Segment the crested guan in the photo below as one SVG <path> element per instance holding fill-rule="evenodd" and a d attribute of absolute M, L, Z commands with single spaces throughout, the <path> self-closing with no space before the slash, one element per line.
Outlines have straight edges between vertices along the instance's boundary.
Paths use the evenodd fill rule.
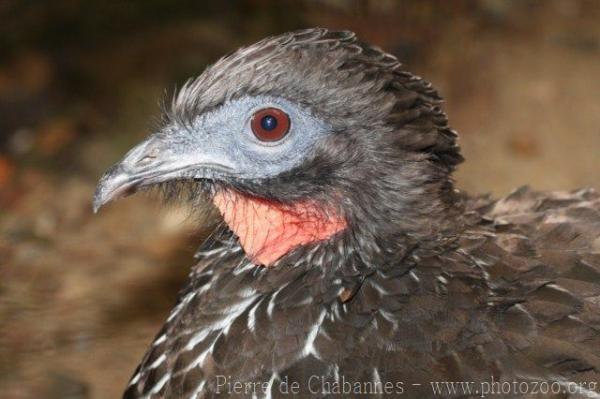
<path fill-rule="evenodd" d="M 592 190 L 544 193 L 522 188 L 501 199 L 468 196 L 453 187 L 452 172 L 462 160 L 455 132 L 448 126 L 438 93 L 429 83 L 405 70 L 396 57 L 357 39 L 352 32 L 310 29 L 268 38 L 226 56 L 182 87 L 164 113 L 160 127 L 101 177 L 94 199 L 95 210 L 111 200 L 157 185 L 170 196 L 189 195 L 189 200 L 213 203 L 224 221 L 199 251 L 186 288 L 131 379 L 125 393 L 125 398 L 298 397 L 367 397 L 446 398 L 454 397 L 547 398 L 600 397 L 600 196 Z"/>

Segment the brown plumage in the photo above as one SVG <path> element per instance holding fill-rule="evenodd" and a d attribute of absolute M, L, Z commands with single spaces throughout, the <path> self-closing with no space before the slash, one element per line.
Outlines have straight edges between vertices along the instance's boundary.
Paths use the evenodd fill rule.
<path fill-rule="evenodd" d="M 396 58 L 356 39 L 352 33 L 312 29 L 269 38 L 222 59 L 181 90 L 160 131 L 134 149 L 103 177 L 96 193 L 95 206 L 147 186 L 166 184 L 169 192 L 176 195 L 184 182 L 195 200 L 203 194 L 216 202 L 230 228 L 221 228 L 199 253 L 188 285 L 131 380 L 125 394 L 127 398 L 286 397 L 295 381 L 301 397 L 347 396 L 480 397 L 487 382 L 528 382 L 526 395 L 514 387 L 493 397 L 596 397 L 600 373 L 600 196 L 591 190 L 542 194 L 523 187 L 504 199 L 471 198 L 454 190 L 451 175 L 461 158 L 454 134 L 440 108 L 440 97 L 428 83 L 404 70 Z M 252 116 L 274 106 L 291 120 L 290 131 L 276 143 L 262 143 L 252 136 Z M 273 248 L 285 251 L 272 257 L 255 258 L 243 250 Z M 452 392 L 438 382 L 472 382 L 470 394 L 461 387 Z M 561 392 L 535 395 L 542 382 Z M 254 382 L 239 393 L 232 384 Z M 274 224 L 257 224 L 258 217 Z M 290 241 L 296 232 L 303 240 Z"/>

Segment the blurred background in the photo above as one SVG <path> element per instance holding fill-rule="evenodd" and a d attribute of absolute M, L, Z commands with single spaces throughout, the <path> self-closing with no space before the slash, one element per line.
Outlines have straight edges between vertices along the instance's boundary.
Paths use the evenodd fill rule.
<path fill-rule="evenodd" d="M 506 1 L 502 0 L 458 1 L 278 1 L 256 0 L 214 2 L 154 0 L 141 1 L 59 0 L 34 2 L 0 0 L 0 398 L 117 398 L 168 312 L 193 262 L 192 255 L 206 233 L 184 206 L 163 208 L 159 201 L 140 195 L 113 204 L 94 217 L 90 205 L 95 183 L 103 171 L 150 131 L 158 115 L 160 99 L 224 54 L 267 35 L 310 26 L 352 29 L 361 37 L 397 55 L 409 69 L 435 84 L 445 98 L 450 123 L 460 134 L 466 161 L 457 174 L 458 186 L 473 193 L 505 194 L 518 185 L 529 184 L 539 189 L 571 189 L 587 186 L 600 188 L 600 2 L 593 0 Z"/>

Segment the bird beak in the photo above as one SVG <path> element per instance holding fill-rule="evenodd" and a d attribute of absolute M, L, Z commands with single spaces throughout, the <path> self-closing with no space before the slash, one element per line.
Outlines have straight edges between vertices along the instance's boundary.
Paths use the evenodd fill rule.
<path fill-rule="evenodd" d="M 168 135 L 155 134 L 129 151 L 121 161 L 110 168 L 101 178 L 94 194 L 93 207 L 95 213 L 104 205 L 111 201 L 128 196 L 138 191 L 139 189 L 172 180 L 213 178 L 221 176 L 232 176 L 233 168 L 222 153 L 209 146 L 202 149 L 182 143 L 175 143 L 172 137 Z"/>

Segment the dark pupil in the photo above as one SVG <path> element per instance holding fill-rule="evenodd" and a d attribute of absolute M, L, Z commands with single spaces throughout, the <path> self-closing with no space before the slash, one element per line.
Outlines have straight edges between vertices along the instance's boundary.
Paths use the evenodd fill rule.
<path fill-rule="evenodd" d="M 261 127 L 265 130 L 270 131 L 276 128 L 277 126 L 277 119 L 274 117 L 270 115 L 265 115 L 261 120 Z"/>

